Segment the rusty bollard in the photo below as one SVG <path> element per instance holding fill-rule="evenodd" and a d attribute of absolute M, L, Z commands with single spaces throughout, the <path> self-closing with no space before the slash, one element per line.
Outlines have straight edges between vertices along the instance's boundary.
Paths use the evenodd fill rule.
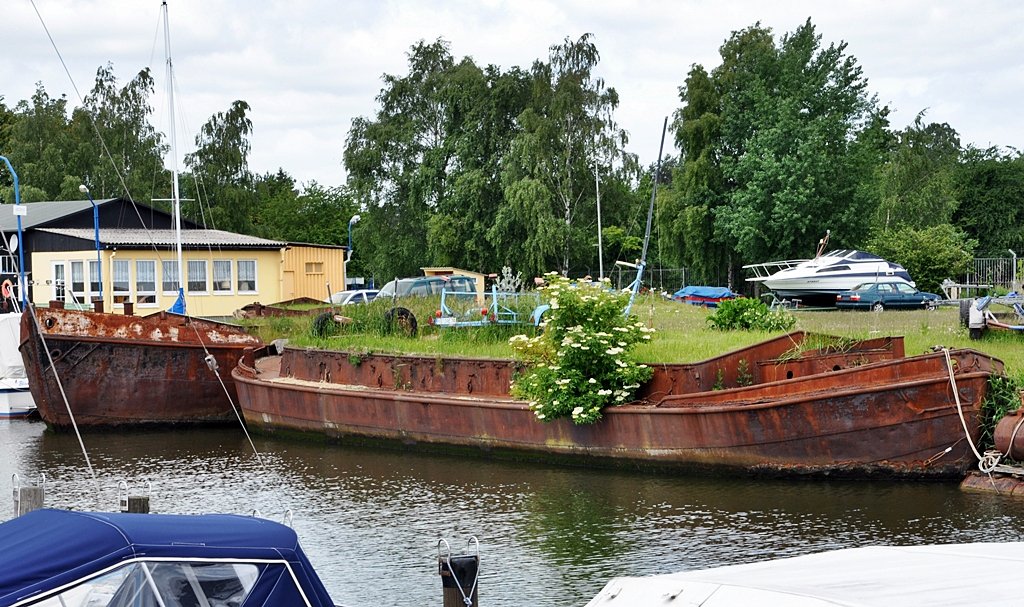
<path fill-rule="evenodd" d="M 468 543 L 475 547 L 475 554 L 452 556 L 450 546 L 446 540 L 442 539 L 438 540 L 438 571 L 442 581 L 443 607 L 478 607 L 478 588 L 477 584 L 479 572 L 479 542 L 475 537 L 471 537 Z"/>

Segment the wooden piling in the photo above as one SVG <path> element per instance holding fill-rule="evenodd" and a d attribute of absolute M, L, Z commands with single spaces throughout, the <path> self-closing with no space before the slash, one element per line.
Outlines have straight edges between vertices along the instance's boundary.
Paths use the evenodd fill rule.
<path fill-rule="evenodd" d="M 477 578 L 479 570 L 479 555 L 465 555 L 449 557 L 438 556 L 438 570 L 442 580 L 443 607 L 478 607 L 478 599 Z"/>
<path fill-rule="evenodd" d="M 130 513 L 149 513 L 150 511 L 149 496 L 128 496 L 127 501 L 127 508 L 123 511 Z"/>
<path fill-rule="evenodd" d="M 20 516 L 28 512 L 42 508 L 44 499 L 44 488 L 40 486 L 15 487 L 14 503 L 16 516 Z"/>

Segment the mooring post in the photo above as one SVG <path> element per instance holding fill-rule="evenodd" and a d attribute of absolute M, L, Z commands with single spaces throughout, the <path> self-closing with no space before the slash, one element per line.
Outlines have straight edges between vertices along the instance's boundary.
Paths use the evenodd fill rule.
<path fill-rule="evenodd" d="M 438 570 L 442 580 L 443 607 L 478 607 L 478 602 L 479 544 L 475 537 L 469 541 L 476 545 L 476 554 L 452 556 L 448 542 L 442 538 L 438 543 Z M 445 549 L 445 553 L 441 552 L 442 544 Z"/>
<path fill-rule="evenodd" d="M 126 481 L 119 481 L 118 487 L 120 510 L 125 513 L 141 513 L 145 514 L 150 512 L 150 501 L 149 494 L 151 490 L 150 484 L 147 482 L 147 495 L 130 495 L 127 483 Z"/>
<path fill-rule="evenodd" d="M 19 476 L 15 472 L 12 477 L 14 508 L 15 516 L 20 516 L 34 510 L 41 509 L 43 506 L 45 491 L 45 477 L 40 485 L 21 486 Z"/>

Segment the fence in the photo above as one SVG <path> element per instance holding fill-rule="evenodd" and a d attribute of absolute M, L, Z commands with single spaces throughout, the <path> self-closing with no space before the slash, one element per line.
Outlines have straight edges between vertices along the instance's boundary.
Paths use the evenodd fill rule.
<path fill-rule="evenodd" d="M 1009 290 L 1015 290 L 1018 278 L 1017 257 L 1008 258 L 977 258 L 973 260 L 972 270 L 960 278 L 959 282 L 964 285 L 986 285 L 1003 288 Z"/>

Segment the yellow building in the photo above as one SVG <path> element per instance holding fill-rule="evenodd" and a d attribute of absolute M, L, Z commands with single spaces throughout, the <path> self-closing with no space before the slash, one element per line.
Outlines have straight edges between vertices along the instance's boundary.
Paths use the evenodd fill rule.
<path fill-rule="evenodd" d="M 342 246 L 320 245 L 304 243 L 289 243 L 287 248 L 283 253 L 281 272 L 282 278 L 281 300 L 286 300 L 304 297 L 325 300 L 334 292 L 345 290 L 346 280 L 344 259 L 347 248 Z"/>
<path fill-rule="evenodd" d="M 22 205 L 21 237 L 16 240 L 18 216 L 0 214 L 0 231 L 7 240 L 18 242 L 18 254 L 23 256 L 27 299 L 40 306 L 56 299 L 69 306 L 91 306 L 94 300 L 101 299 L 106 312 L 123 312 L 125 303 L 131 303 L 136 314 L 143 315 L 172 307 L 177 297 L 180 275 L 188 315 L 230 317 L 235 310 L 257 301 L 267 304 L 303 297 L 327 299 L 327 282 L 335 291 L 345 288 L 344 247 L 298 243 L 293 244 L 218 230 L 211 230 L 187 220 L 180 221 L 184 272 L 179 273 L 173 217 L 166 212 L 121 198 L 99 200 L 38 202 Z M 15 258 L 4 256 L 0 265 L 0 280 L 12 283 L 14 296 L 18 297 L 19 272 Z"/>
<path fill-rule="evenodd" d="M 109 229 L 101 231 L 99 252 L 90 247 L 94 242 L 92 230 L 77 228 L 41 228 L 36 230 L 66 243 L 63 251 L 33 251 L 31 300 L 39 306 L 58 299 L 68 305 L 87 305 L 102 298 L 104 310 L 110 312 L 123 311 L 125 302 L 131 302 L 137 315 L 172 307 L 178 295 L 179 277 L 174 230 Z M 282 267 L 287 243 L 216 230 L 191 229 L 182 231 L 183 263 L 185 270 L 180 286 L 184 290 L 187 314 L 208 317 L 229 316 L 236 310 L 255 301 L 270 303 L 282 301 Z"/>

